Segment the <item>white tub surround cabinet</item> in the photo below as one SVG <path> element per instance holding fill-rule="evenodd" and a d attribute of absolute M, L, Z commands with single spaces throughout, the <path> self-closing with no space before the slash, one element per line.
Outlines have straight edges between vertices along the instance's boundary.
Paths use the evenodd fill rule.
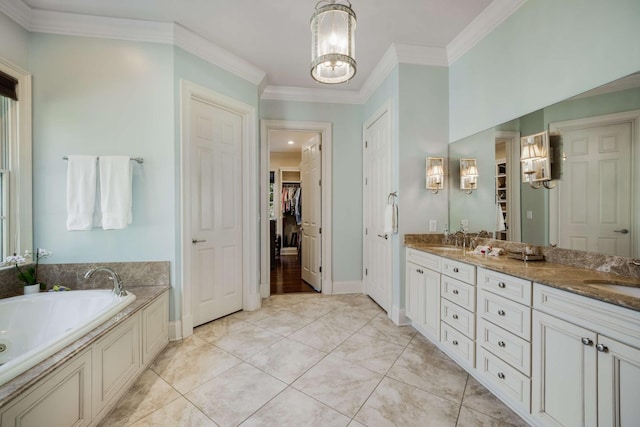
<path fill-rule="evenodd" d="M 168 342 L 168 291 L 165 291 L 148 305 L 133 314 L 71 359 L 6 405 L 0 412 L 0 426 L 72 426 L 76 427 L 97 425 L 104 416 L 109 412 L 142 372 L 165 346 Z"/>
<path fill-rule="evenodd" d="M 566 292 L 535 283 L 533 295 L 533 337 L 532 414 L 541 425 L 565 426 L 637 426 L 640 420 L 640 312 Z"/>

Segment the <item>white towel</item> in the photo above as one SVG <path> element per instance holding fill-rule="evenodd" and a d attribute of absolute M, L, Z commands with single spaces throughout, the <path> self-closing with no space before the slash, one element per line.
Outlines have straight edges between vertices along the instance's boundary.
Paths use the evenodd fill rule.
<path fill-rule="evenodd" d="M 397 204 L 387 204 L 384 215 L 384 233 L 397 233 Z"/>
<path fill-rule="evenodd" d="M 505 220 L 503 214 L 503 212 L 500 205 L 498 203 L 496 212 L 497 214 L 497 219 L 496 217 L 497 223 L 497 230 L 500 231 L 505 231 L 506 229 L 505 224 Z"/>
<path fill-rule="evenodd" d="M 73 231 L 78 230 L 90 230 L 92 227 L 93 215 L 96 196 L 96 156 L 86 155 L 73 155 L 68 157 L 68 163 L 66 189 L 67 220 L 66 223 L 67 230 Z"/>
<path fill-rule="evenodd" d="M 113 229 L 123 229 L 132 222 L 132 170 L 130 157 L 126 156 L 101 156 L 99 159 L 100 171 L 100 189 L 102 220 L 102 228 L 106 230 Z"/>

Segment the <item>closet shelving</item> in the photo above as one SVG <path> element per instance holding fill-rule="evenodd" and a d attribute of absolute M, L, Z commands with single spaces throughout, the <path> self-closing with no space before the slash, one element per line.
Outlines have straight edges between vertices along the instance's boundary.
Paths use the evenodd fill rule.
<path fill-rule="evenodd" d="M 500 240 L 507 240 L 506 222 L 507 214 L 507 184 L 508 186 L 507 177 L 507 166 L 506 159 L 496 159 L 495 180 L 495 187 L 496 201 L 500 213 L 505 224 L 505 230 L 497 230 L 496 238 Z"/>
<path fill-rule="evenodd" d="M 278 194 L 280 198 L 279 208 L 280 214 L 280 220 L 278 226 L 278 233 L 281 237 L 281 255 L 295 255 L 298 253 L 299 241 L 301 238 L 301 232 L 300 227 L 297 223 L 291 193 L 300 188 L 301 176 L 299 168 L 287 167 L 279 168 L 278 175 L 279 179 L 278 188 Z M 290 191 L 289 209 L 287 209 L 287 202 L 283 203 L 283 190 Z"/>

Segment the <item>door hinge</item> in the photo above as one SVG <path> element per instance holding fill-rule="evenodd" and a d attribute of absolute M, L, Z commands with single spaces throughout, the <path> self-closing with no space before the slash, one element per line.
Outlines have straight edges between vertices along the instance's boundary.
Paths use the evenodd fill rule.
<path fill-rule="evenodd" d="M 322 149 L 322 145 L 320 143 L 319 147 L 319 151 L 323 150 Z"/>
<path fill-rule="evenodd" d="M 365 148 L 368 148 L 368 141 L 365 141 Z"/>
<path fill-rule="evenodd" d="M 322 229 L 320 226 L 319 230 L 319 234 L 322 234 Z"/>
<path fill-rule="evenodd" d="M 320 187 L 321 185 L 321 179 L 319 179 L 318 184 Z"/>
<path fill-rule="evenodd" d="M 323 272 L 322 271 L 322 267 L 320 265 L 319 269 L 319 273 Z"/>
<path fill-rule="evenodd" d="M 368 185 L 368 178 L 365 178 L 365 185 Z"/>
<path fill-rule="evenodd" d="M 365 269 L 365 275 L 368 275 L 368 269 Z"/>
<path fill-rule="evenodd" d="M 365 235 L 368 235 L 368 228 L 365 228 Z"/>

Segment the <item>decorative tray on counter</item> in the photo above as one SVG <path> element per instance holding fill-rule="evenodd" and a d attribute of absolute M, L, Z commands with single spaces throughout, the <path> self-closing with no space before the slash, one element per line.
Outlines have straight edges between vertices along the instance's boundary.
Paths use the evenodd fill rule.
<path fill-rule="evenodd" d="M 507 256 L 511 258 L 523 261 L 544 261 L 544 255 L 538 254 L 529 254 L 522 252 L 511 252 L 511 251 L 507 253 Z"/>

